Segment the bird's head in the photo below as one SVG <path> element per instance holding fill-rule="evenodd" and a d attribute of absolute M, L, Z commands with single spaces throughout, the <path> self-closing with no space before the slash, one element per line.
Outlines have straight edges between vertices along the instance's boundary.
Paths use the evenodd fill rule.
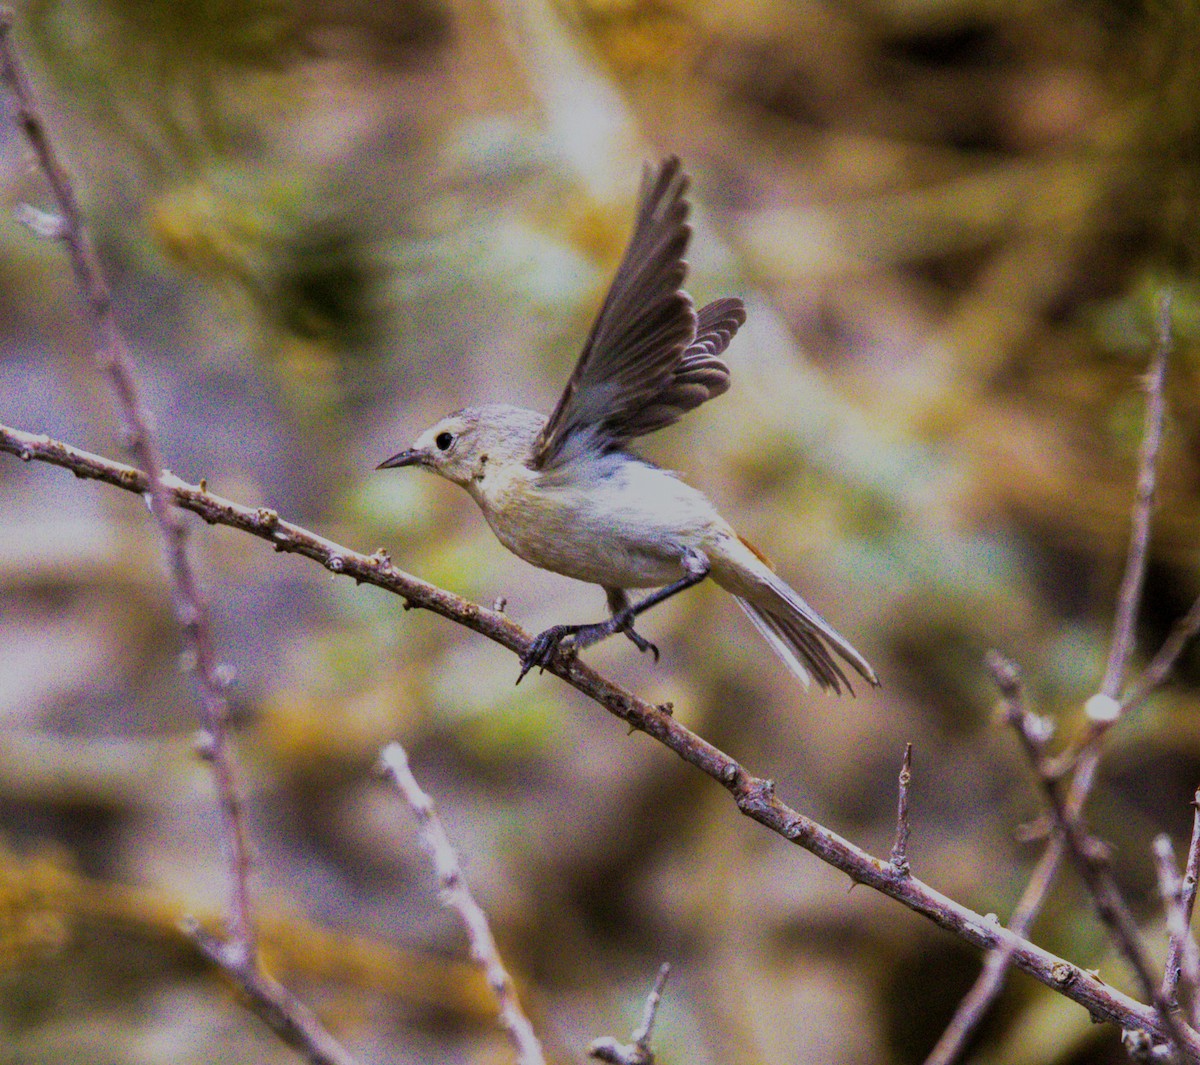
<path fill-rule="evenodd" d="M 531 456 L 534 442 L 545 421 L 545 417 L 534 412 L 504 405 L 490 405 L 476 408 L 466 408 L 443 418 L 420 434 L 412 446 L 381 463 L 377 469 L 417 466 L 431 471 L 454 483 L 467 487 L 484 479 L 489 469 L 515 462 L 525 464 Z"/>

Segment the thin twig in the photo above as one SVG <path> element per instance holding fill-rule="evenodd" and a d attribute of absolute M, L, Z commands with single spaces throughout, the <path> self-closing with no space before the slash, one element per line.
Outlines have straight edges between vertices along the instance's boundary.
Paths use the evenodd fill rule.
<path fill-rule="evenodd" d="M 1159 298 L 1155 345 L 1145 379 L 1147 398 L 1134 501 L 1131 510 L 1130 541 L 1114 619 L 1113 632 L 1105 673 L 1099 691 L 1088 703 L 1090 728 L 1077 761 L 1067 802 L 1070 817 L 1077 817 L 1094 785 L 1103 737 L 1117 719 L 1130 711 L 1164 680 L 1184 647 L 1200 628 L 1200 597 L 1175 629 L 1144 674 L 1135 698 L 1127 698 L 1111 713 L 1122 687 L 1134 639 L 1137 612 L 1148 558 L 1149 535 L 1165 413 L 1164 389 L 1167 360 L 1172 347 L 1171 298 L 1169 291 Z M 957 1060 L 1003 988 L 1012 959 L 1001 950 L 988 955 L 982 970 L 924 1065 L 949 1065 Z M 1027 937 L 1041 909 L 1061 865 L 1065 851 L 1061 836 L 1050 839 L 1008 923 L 1015 935 Z"/>
<path fill-rule="evenodd" d="M 645 1005 L 641 1025 L 632 1033 L 630 1044 L 623 1044 L 611 1037 L 602 1037 L 595 1040 L 588 1046 L 588 1055 L 611 1065 L 654 1065 L 655 1059 L 650 1047 L 650 1036 L 660 1003 L 664 986 L 671 970 L 670 963 L 662 963 Z"/>
<path fill-rule="evenodd" d="M 988 953 L 979 976 L 959 1005 L 952 1019 L 926 1060 L 924 1065 L 948 1065 L 958 1059 L 1002 989 L 1012 962 L 1011 949 L 1006 945 Z M 1014 936 L 1027 939 L 1059 867 L 1063 851 L 1062 837 L 1054 836 L 1044 852 L 1010 918 L 1008 929 Z"/>
<path fill-rule="evenodd" d="M 1137 617 L 1145 573 L 1157 476 L 1157 462 L 1162 440 L 1165 408 L 1164 387 L 1167 361 L 1172 347 L 1171 316 L 1171 293 L 1165 290 L 1158 300 L 1156 341 L 1145 383 L 1147 398 L 1142 439 L 1140 447 L 1135 500 L 1132 511 L 1132 525 L 1126 566 L 1118 595 L 1111 647 L 1100 693 L 1114 699 L 1121 693 L 1128 662 L 1134 646 Z"/>
<path fill-rule="evenodd" d="M 1192 803 L 1194 811 L 1192 832 L 1183 875 L 1179 884 L 1179 917 L 1186 935 L 1177 936 L 1172 932 L 1169 942 L 1162 988 L 1162 997 L 1172 1005 L 1176 1000 L 1177 988 L 1182 968 L 1184 945 L 1191 937 L 1191 926 L 1197 891 L 1197 881 L 1200 876 L 1200 789 L 1197 789 Z M 1192 991 L 1194 997 L 1200 990 L 1200 984 L 1193 984 Z M 1195 1016 L 1196 1009 L 1194 1005 L 1193 1012 L 1193 1023 L 1197 1023 Z"/>
<path fill-rule="evenodd" d="M 499 1018 L 517 1051 L 520 1065 L 545 1065 L 541 1045 L 520 1004 L 513 982 L 502 961 L 486 916 L 471 894 L 456 854 L 437 815 L 433 801 L 417 782 L 410 769 L 407 755 L 400 743 L 391 743 L 383 750 L 381 758 L 384 768 L 415 814 L 424 847 L 432 859 L 441 888 L 443 904 L 458 913 L 467 934 L 472 958 L 482 968 L 500 1009 Z"/>
<path fill-rule="evenodd" d="M 663 991 L 671 970 L 670 963 L 664 962 L 660 968 L 644 1008 L 642 1022 L 638 1029 L 633 1034 L 633 1040 L 634 1044 L 647 1050 L 650 1037 L 660 1004 Z"/>
<path fill-rule="evenodd" d="M 555 658 L 546 669 L 632 727 L 652 737 L 727 789 L 742 813 L 861 883 L 895 900 L 979 949 L 1010 949 L 1015 966 L 1085 1008 L 1096 1018 L 1127 1028 L 1142 1028 L 1162 1039 L 1168 1034 L 1155 1010 L 933 889 L 916 877 L 897 878 L 888 861 L 873 856 L 776 798 L 772 781 L 752 775 L 728 755 L 689 730 L 666 709 L 646 701 L 605 678 L 578 658 Z M 313 559 L 330 571 L 396 594 L 410 606 L 427 609 L 522 655 L 532 642 L 529 633 L 506 617 L 397 569 L 383 551 L 366 556 L 284 520 L 273 510 L 243 506 L 170 476 L 164 482 L 177 505 L 198 514 L 206 521 L 238 529 L 270 542 L 278 551 L 291 552 Z M 80 477 L 98 480 L 137 494 L 144 493 L 148 479 L 140 470 L 71 447 L 48 437 L 0 426 L 0 451 L 66 468 Z M 1189 1036 L 1188 1049 L 1200 1059 L 1200 1038 Z"/>
<path fill-rule="evenodd" d="M 912 777 L 911 767 L 912 761 L 912 743 L 908 742 L 906 746 L 898 779 L 898 795 L 897 826 L 895 842 L 890 855 L 890 863 L 899 875 L 908 876 L 911 870 L 907 855 L 907 848 L 911 833 L 911 827 L 909 819 L 909 787 Z"/>
<path fill-rule="evenodd" d="M 1122 699 L 1121 707 L 1122 716 L 1140 707 L 1152 693 L 1166 681 L 1182 653 L 1200 630 L 1200 596 L 1198 596 L 1186 614 L 1176 622 L 1167 638 L 1131 691 Z"/>
<path fill-rule="evenodd" d="M 1114 942 L 1132 968 L 1147 1000 L 1153 1004 L 1165 1029 L 1178 1050 L 1185 1050 L 1188 1038 L 1180 1022 L 1162 997 L 1158 983 L 1152 975 L 1149 960 L 1142 946 L 1136 923 L 1116 884 L 1109 867 L 1107 848 L 1088 834 L 1080 816 L 1071 816 L 1060 778 L 1046 765 L 1045 744 L 1048 734 L 1040 719 L 1028 710 L 1018 670 L 1014 663 L 993 652 L 989 657 L 989 666 L 1003 699 L 1006 719 L 1014 728 L 1046 799 L 1057 831 L 1064 841 L 1066 850 L 1092 896 L 1098 915 L 1107 928 Z"/>
<path fill-rule="evenodd" d="M 248 1000 L 253 1011 L 286 1043 L 301 1053 L 312 1065 L 358 1065 L 357 1061 L 329 1034 L 314 1013 L 277 981 L 262 971 L 254 962 L 253 958 L 239 957 L 230 950 L 231 943 L 206 932 L 193 920 L 183 922 L 183 932 L 195 943 L 202 954 L 232 978 Z"/>
<path fill-rule="evenodd" d="M 61 216 L 53 234 L 65 245 L 77 286 L 85 301 L 98 366 L 107 377 L 117 399 L 128 447 L 146 475 L 145 491 L 163 542 L 177 612 L 199 688 L 205 732 L 202 752 L 211 765 L 216 787 L 228 874 L 228 922 L 230 939 L 238 956 L 252 957 L 255 949 L 248 886 L 250 863 L 233 756 L 228 739 L 228 708 L 225 693 L 227 671 L 220 668 L 211 638 L 208 611 L 187 552 L 185 527 L 172 505 L 170 494 L 163 485 L 164 469 L 149 415 L 143 404 L 128 347 L 115 316 L 112 300 L 69 176 L 49 136 L 35 96 L 13 41 L 13 13 L 0 7 L 0 78 L 15 100 L 17 123 L 29 141 Z"/>
<path fill-rule="evenodd" d="M 1184 998 L 1185 1016 L 1194 1017 L 1196 992 L 1200 985 L 1200 952 L 1191 933 L 1183 899 L 1183 885 L 1170 837 L 1164 833 L 1155 838 L 1152 845 L 1161 897 L 1163 901 L 1169 938 L 1167 967 L 1176 971 L 1169 999 L 1165 992 L 1168 982 L 1164 973 L 1162 998 L 1172 1007 L 1180 1004 L 1177 1000 L 1178 989 L 1182 988 Z"/>

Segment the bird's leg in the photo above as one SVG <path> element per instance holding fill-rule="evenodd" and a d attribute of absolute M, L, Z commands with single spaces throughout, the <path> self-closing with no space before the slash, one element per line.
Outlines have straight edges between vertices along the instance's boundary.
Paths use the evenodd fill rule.
<path fill-rule="evenodd" d="M 637 603 L 631 606 L 623 592 L 621 597 L 623 601 L 608 622 L 580 627 L 580 631 L 574 634 L 574 643 L 577 648 L 582 649 L 618 631 L 625 632 L 636 643 L 643 638 L 633 630 L 634 619 L 643 612 L 705 579 L 710 571 L 711 565 L 707 557 L 698 550 L 688 549 L 680 559 L 685 572 L 684 577 L 651 593 Z M 616 605 L 610 596 L 610 608 Z M 655 648 L 656 661 L 658 656 Z"/>
<path fill-rule="evenodd" d="M 649 651 L 653 653 L 655 662 L 659 661 L 660 656 L 658 646 L 636 632 L 631 620 L 628 624 L 621 626 L 620 630 L 632 641 L 641 653 Z M 630 608 L 630 604 L 627 593 L 621 588 L 605 588 L 610 615 L 616 616 L 622 614 Z"/>
<path fill-rule="evenodd" d="M 605 622 L 591 624 L 554 626 L 537 635 L 522 658 L 517 684 L 535 666 L 542 670 L 549 665 L 563 640 L 570 636 L 574 649 L 583 649 L 618 632 L 632 633 L 634 620 L 638 615 L 678 593 L 697 584 L 708 576 L 711 566 L 707 557 L 697 550 L 689 549 L 680 560 L 685 572 L 684 577 L 653 592 L 634 605 L 626 603 Z M 635 633 L 629 637 L 636 643 L 645 639 Z"/>

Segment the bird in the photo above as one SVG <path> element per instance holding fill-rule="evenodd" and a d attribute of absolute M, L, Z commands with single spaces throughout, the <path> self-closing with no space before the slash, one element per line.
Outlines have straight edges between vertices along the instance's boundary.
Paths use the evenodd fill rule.
<path fill-rule="evenodd" d="M 658 648 L 635 629 L 635 620 L 647 610 L 709 577 L 733 596 L 791 672 L 807 686 L 812 679 L 831 693 L 853 692 L 843 662 L 873 686 L 880 682 L 868 661 L 775 572 L 768 560 L 727 522 L 703 494 L 673 473 L 638 456 L 628 447 L 633 440 L 663 428 L 730 388 L 730 369 L 721 357 L 746 318 L 744 303 L 732 296 L 696 308 L 684 289 L 690 236 L 688 179 L 678 155 L 644 165 L 632 236 L 560 398 L 549 416 L 515 406 L 492 404 L 458 409 L 419 434 L 412 446 L 381 462 L 377 469 L 422 468 L 466 489 L 502 545 L 532 565 L 604 588 L 610 617 L 598 623 L 555 625 L 536 635 L 522 656 L 517 684 L 535 666 L 544 671 L 561 651 L 575 653 L 619 632 L 658 661 Z M 628 594 L 635 589 L 656 589 L 634 603 Z"/>

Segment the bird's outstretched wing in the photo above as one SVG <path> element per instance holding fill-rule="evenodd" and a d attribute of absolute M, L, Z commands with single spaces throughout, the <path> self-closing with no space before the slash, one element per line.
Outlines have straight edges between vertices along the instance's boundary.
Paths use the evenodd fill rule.
<path fill-rule="evenodd" d="M 746 317 L 740 299 L 721 299 L 695 312 L 691 297 L 681 289 L 686 273 L 684 256 L 691 233 L 685 196 L 688 182 L 678 158 L 671 155 L 656 168 L 648 164 L 644 171 L 638 212 L 631 240 L 564 392 L 536 442 L 530 464 L 537 469 L 547 468 L 572 451 L 570 443 L 586 438 L 607 449 L 670 424 L 706 400 L 724 392 L 729 386 L 729 370 L 719 356 Z"/>

